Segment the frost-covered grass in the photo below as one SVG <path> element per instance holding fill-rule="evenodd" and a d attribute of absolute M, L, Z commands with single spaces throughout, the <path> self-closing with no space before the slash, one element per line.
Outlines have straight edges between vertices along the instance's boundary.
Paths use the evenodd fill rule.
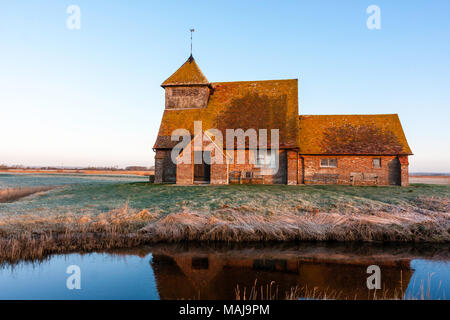
<path fill-rule="evenodd" d="M 53 189 L 53 187 L 49 186 L 36 186 L 34 187 L 24 187 L 12 188 L 0 189 L 0 203 L 10 202 L 17 201 L 17 200 L 28 196 L 36 193 L 41 192 L 47 191 Z"/>
<path fill-rule="evenodd" d="M 114 206 L 101 206 L 92 205 L 95 199 L 89 192 L 97 192 L 95 189 L 105 185 L 116 185 L 125 184 L 138 181 L 145 181 L 149 178 L 133 176 L 82 175 L 80 174 L 8 174 L 0 173 L 0 216 L 7 214 L 19 215 L 32 213 L 51 214 L 74 212 L 82 213 L 91 212 L 95 212 L 91 208 L 98 208 L 97 212 L 108 210 Z M 4 204 L 2 200 L 1 194 L 20 195 L 24 194 L 24 190 L 52 189 L 55 185 L 59 187 L 51 192 L 37 194 L 20 199 L 22 200 Z M 123 207 L 124 202 L 115 202 L 112 197 L 110 202 Z"/>
<path fill-rule="evenodd" d="M 24 198 L 12 203 L 0 203 L 0 242 L 0 251 L 3 259 L 35 258 L 53 252 L 64 252 L 76 250 L 91 250 L 120 247 L 128 247 L 152 242 L 209 241 L 245 242 L 250 241 L 301 241 L 305 240 L 336 241 L 367 241 L 450 242 L 450 187 L 434 185 L 413 185 L 409 187 L 384 187 L 256 185 L 196 186 L 155 185 L 142 182 L 132 183 L 89 183 L 68 185 Z"/>
<path fill-rule="evenodd" d="M 89 183 L 68 185 L 48 192 L 28 197 L 14 203 L 0 204 L 0 216 L 6 214 L 28 214 L 32 213 L 53 214 L 97 214 L 115 209 L 122 206 L 128 201 L 129 207 L 140 210 L 144 209 L 163 215 L 189 210 L 199 213 L 208 214 L 215 210 L 227 208 L 245 212 L 267 215 L 283 212 L 283 213 L 298 214 L 305 212 L 359 213 L 368 214 L 375 212 L 421 212 L 425 210 L 449 212 L 450 186 L 426 185 L 413 185 L 409 187 L 368 187 L 334 186 L 239 185 L 221 186 L 192 186 L 186 187 L 171 185 L 155 185 L 144 182 L 136 183 Z"/>

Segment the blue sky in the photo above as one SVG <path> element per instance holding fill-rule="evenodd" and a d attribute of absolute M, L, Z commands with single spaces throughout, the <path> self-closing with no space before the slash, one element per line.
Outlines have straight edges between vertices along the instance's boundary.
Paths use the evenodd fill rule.
<path fill-rule="evenodd" d="M 410 171 L 450 172 L 450 1 L 382 1 L 378 0 L 326 1 L 178 1 L 30 0 L 26 1 L 4 1 L 0 6 L 0 137 L 0 163 L 29 165 L 102 166 L 152 165 L 154 155 L 151 149 L 156 137 L 164 106 L 164 91 L 159 85 L 186 60 L 189 54 L 189 28 L 194 27 L 194 57 L 210 81 L 227 81 L 299 78 L 300 114 L 343 114 L 398 113 L 414 155 L 410 159 Z M 71 30 L 66 27 L 67 7 L 73 4 L 81 8 L 81 30 Z M 368 30 L 366 7 L 374 4 L 381 8 L 381 30 Z"/>

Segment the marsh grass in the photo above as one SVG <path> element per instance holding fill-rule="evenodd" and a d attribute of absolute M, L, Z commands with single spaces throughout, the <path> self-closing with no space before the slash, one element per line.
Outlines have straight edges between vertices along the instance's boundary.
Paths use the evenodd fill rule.
<path fill-rule="evenodd" d="M 12 188 L 0 189 L 0 203 L 16 201 L 17 200 L 30 195 L 41 192 L 44 192 L 56 188 L 52 186 L 36 186 L 34 187 L 22 187 Z"/>
<path fill-rule="evenodd" d="M 421 281 L 419 289 L 416 295 L 412 295 L 404 292 L 402 283 L 400 283 L 399 288 L 394 290 L 382 289 L 367 290 L 367 295 L 363 297 L 356 295 L 350 298 L 343 295 L 341 291 L 337 290 L 331 290 L 328 288 L 311 287 L 305 286 L 304 287 L 296 286 L 291 287 L 289 291 L 280 292 L 278 286 L 275 281 L 265 284 L 259 284 L 256 278 L 252 287 L 247 290 L 247 287 L 241 288 L 237 283 L 235 290 L 235 299 L 238 300 L 358 300 L 428 300 L 432 299 L 431 290 L 432 286 L 431 283 L 432 273 L 427 276 L 427 284 Z M 410 289 L 414 291 L 415 287 Z M 441 283 L 437 289 L 439 290 Z M 443 299 L 446 299 L 445 294 Z"/>
<path fill-rule="evenodd" d="M 284 293 L 280 292 L 278 286 L 275 281 L 272 281 L 268 284 L 259 285 L 257 278 L 252 287 L 248 289 L 246 287 L 242 288 L 237 284 L 235 290 L 235 299 L 238 300 L 307 300 L 337 300 L 342 299 L 340 292 L 335 290 L 321 289 L 317 287 L 313 288 L 294 286 Z M 356 299 L 357 295 L 353 298 Z"/>
<path fill-rule="evenodd" d="M 39 260 L 52 253 L 66 253 L 76 251 L 86 252 L 116 248 L 125 248 L 142 245 L 147 239 L 138 237 L 133 232 L 145 226 L 147 222 L 155 217 L 146 210 L 137 211 L 130 210 L 127 203 L 122 207 L 103 214 L 94 216 L 69 214 L 53 216 L 28 215 L 12 216 L 0 220 L 0 262 L 6 262 L 13 263 L 22 259 L 27 260 Z"/>
<path fill-rule="evenodd" d="M 0 206 L 7 211 L 0 213 L 0 261 L 14 262 L 20 259 L 39 259 L 49 254 L 131 247 L 150 243 L 196 241 L 221 242 L 315 241 L 367 241 L 450 242 L 449 186 L 414 186 L 406 188 L 384 187 L 312 186 L 206 186 L 188 187 L 153 185 L 142 183 L 126 184 L 96 185 L 78 185 L 50 191 L 39 197 Z M 20 208 L 33 208 L 28 214 L 8 213 L 24 202 L 25 206 Z"/>
<path fill-rule="evenodd" d="M 91 183 L 72 185 L 54 190 L 39 198 L 32 198 L 28 201 L 17 202 L 10 206 L 0 206 L 0 216 L 5 213 L 16 214 L 27 214 L 34 211 L 38 208 L 45 207 L 46 212 L 59 213 L 63 211 L 81 214 L 88 212 L 92 214 L 98 214 L 113 210 L 121 206 L 129 199 L 130 207 L 140 210 L 145 209 L 165 215 L 178 212 L 186 209 L 200 213 L 207 213 L 222 208 L 247 209 L 254 213 L 263 214 L 271 214 L 280 210 L 295 213 L 311 212 L 315 211 L 339 213 L 362 213 L 366 214 L 372 212 L 412 211 L 417 212 L 436 209 L 436 204 L 442 206 L 441 211 L 449 211 L 450 186 L 428 185 L 415 185 L 408 187 L 368 187 L 334 186 L 241 185 L 225 186 L 194 186 L 158 185 L 139 183 L 111 183 L 107 184 Z"/>

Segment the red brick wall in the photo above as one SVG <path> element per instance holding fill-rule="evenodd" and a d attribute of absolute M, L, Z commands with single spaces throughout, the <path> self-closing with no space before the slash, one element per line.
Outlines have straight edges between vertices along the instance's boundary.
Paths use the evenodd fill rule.
<path fill-rule="evenodd" d="M 251 171 L 255 168 L 255 164 L 250 164 L 250 162 L 254 162 L 254 155 L 253 151 L 245 150 L 245 164 L 236 164 L 232 163 L 228 165 L 226 163 L 226 159 L 224 159 L 223 164 L 215 164 L 211 165 L 211 184 L 228 184 L 230 172 L 235 171 L 243 172 L 246 171 Z M 286 151 L 280 149 L 279 154 L 279 158 L 280 166 L 278 171 L 273 174 L 264 175 L 263 182 L 265 184 L 287 184 L 287 166 Z M 193 184 L 193 165 L 182 164 L 178 164 L 176 172 L 176 183 L 182 185 Z M 291 152 L 291 184 L 295 184 L 297 180 L 297 152 Z M 232 151 L 228 154 L 234 154 L 234 161 L 237 162 L 237 150 Z"/>
<path fill-rule="evenodd" d="M 298 153 L 294 151 L 287 151 L 287 184 L 290 185 L 296 185 L 298 180 Z"/>
<path fill-rule="evenodd" d="M 211 164 L 210 169 L 210 184 L 228 184 L 228 167 L 227 160 L 225 156 L 222 151 L 217 148 L 213 147 L 209 140 L 205 139 L 202 142 L 202 148 L 198 150 L 208 151 L 211 152 L 211 160 L 213 161 L 216 159 L 222 159 L 222 163 L 217 163 Z M 185 164 L 181 163 L 183 158 L 178 158 L 177 168 L 176 173 L 176 183 L 181 185 L 185 185 L 194 184 L 194 159 L 193 152 L 191 152 L 191 164 Z M 195 150 L 197 148 L 192 141 L 190 149 L 185 149 L 184 153 Z"/>
<path fill-rule="evenodd" d="M 406 185 L 404 181 L 407 174 L 407 164 L 402 166 L 400 173 L 400 168 L 397 164 L 399 160 L 396 156 L 305 156 L 299 155 L 298 166 L 299 181 L 303 181 L 306 184 L 330 184 L 363 185 L 388 185 L 398 181 L 400 182 L 398 178 L 401 174 L 402 178 L 402 185 Z M 320 159 L 333 158 L 337 159 L 337 168 L 324 168 L 320 166 Z M 373 158 L 381 158 L 381 168 L 373 168 Z"/>
<path fill-rule="evenodd" d="M 177 159 L 176 170 L 176 184 L 181 185 L 192 185 L 194 182 L 194 155 L 192 151 L 190 155 L 191 159 L 190 164 L 186 164 L 182 163 L 183 157 L 178 157 Z"/>
<path fill-rule="evenodd" d="M 298 184 L 304 184 L 304 159 L 300 154 L 298 157 L 298 174 L 297 176 L 298 180 Z"/>
<path fill-rule="evenodd" d="M 213 184 L 228 184 L 228 166 L 225 162 L 224 164 L 215 164 L 211 165 L 211 179 L 210 183 Z"/>
<path fill-rule="evenodd" d="M 228 184 L 228 167 L 226 163 L 222 164 L 217 164 L 211 165 L 210 184 L 217 185 Z M 177 176 L 176 183 L 180 185 L 189 185 L 194 184 L 194 172 L 193 168 L 194 168 L 192 164 L 177 164 Z"/>
<path fill-rule="evenodd" d="M 401 186 L 408 186 L 409 184 L 409 168 L 408 170 L 409 165 L 408 156 L 399 156 L 399 159 L 401 167 Z"/>
<path fill-rule="evenodd" d="M 409 183 L 408 162 L 408 156 L 301 156 L 294 152 L 281 150 L 279 155 L 280 167 L 278 172 L 273 175 L 264 175 L 264 184 L 329 184 L 362 185 L 382 185 L 399 184 L 406 187 Z M 254 156 L 253 151 L 246 150 L 246 164 L 217 164 L 211 166 L 211 184 L 228 184 L 228 178 L 231 171 L 252 171 L 254 165 L 249 163 L 249 158 Z M 157 151 L 155 170 L 155 183 L 168 182 L 175 182 L 172 172 L 175 167 L 170 161 L 170 151 Z M 176 184 L 193 184 L 193 165 L 179 164 L 176 170 Z M 320 161 L 324 158 L 337 158 L 337 168 L 320 168 Z M 373 158 L 381 158 L 381 168 L 373 168 Z M 234 159 L 237 160 L 237 151 L 234 151 Z"/>
<path fill-rule="evenodd" d="M 164 150 L 160 149 L 156 150 L 155 159 L 155 183 L 176 183 L 176 166 L 171 160 L 171 150 Z"/>
<path fill-rule="evenodd" d="M 279 150 L 279 170 L 273 174 L 264 174 L 264 184 L 287 184 L 287 161 L 286 156 L 287 152 L 284 150 Z M 255 163 L 254 157 L 255 157 L 253 150 L 245 150 L 245 163 L 243 164 L 231 163 L 229 166 L 229 173 L 236 171 L 242 172 L 247 171 L 252 171 L 255 167 L 255 165 L 249 163 Z M 237 157 L 238 150 L 228 151 L 228 153 L 233 155 L 234 162 L 238 162 Z"/>
<path fill-rule="evenodd" d="M 177 86 L 173 87 L 165 87 L 165 101 L 166 109 L 189 108 L 205 108 L 207 105 L 209 94 L 209 88 L 206 86 Z"/>
<path fill-rule="evenodd" d="M 177 169 L 176 184 L 183 185 L 190 185 L 194 183 L 193 178 L 194 177 L 193 166 L 192 164 L 177 164 Z"/>
<path fill-rule="evenodd" d="M 217 160 L 218 162 L 221 156 L 222 162 L 222 163 L 211 164 L 210 181 L 211 184 L 228 184 L 228 168 L 227 159 L 222 151 L 217 148 L 212 148 L 211 150 L 210 148 L 212 160 L 213 159 L 219 159 Z"/>

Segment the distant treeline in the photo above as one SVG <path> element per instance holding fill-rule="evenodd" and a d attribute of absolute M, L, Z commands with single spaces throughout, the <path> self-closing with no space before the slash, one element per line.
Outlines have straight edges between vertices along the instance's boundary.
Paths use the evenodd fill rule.
<path fill-rule="evenodd" d="M 129 166 L 124 169 L 127 171 L 143 171 L 154 170 L 154 169 L 153 165 L 152 167 L 136 166 Z"/>
<path fill-rule="evenodd" d="M 450 176 L 450 173 L 435 173 L 425 172 L 412 172 L 408 175 L 413 176 Z"/>
<path fill-rule="evenodd" d="M 128 166 L 124 168 L 112 167 L 95 167 L 91 166 L 87 167 L 53 167 L 49 166 L 45 167 L 28 167 L 21 165 L 11 165 L 9 166 L 4 164 L 0 164 L 0 170 L 16 169 L 31 170 L 84 170 L 107 171 L 145 171 L 154 170 L 154 167 L 136 166 Z"/>

